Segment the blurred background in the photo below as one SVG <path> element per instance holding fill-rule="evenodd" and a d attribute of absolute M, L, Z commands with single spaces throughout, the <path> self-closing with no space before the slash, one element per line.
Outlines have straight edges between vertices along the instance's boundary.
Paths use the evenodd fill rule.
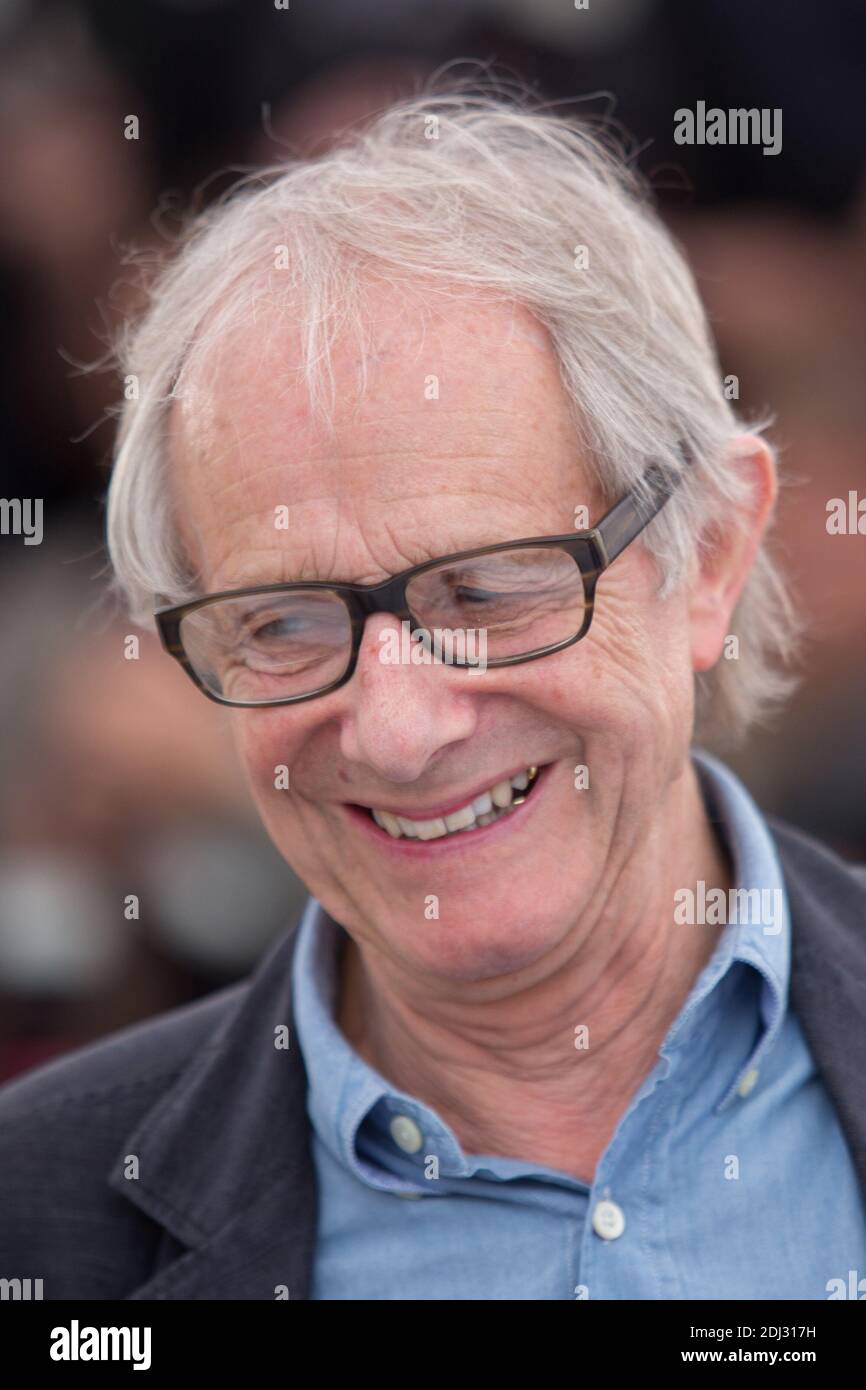
<path fill-rule="evenodd" d="M 109 1031 L 229 983 L 248 971 L 304 898 L 304 891 L 257 824 L 232 752 L 224 711 L 206 702 L 147 636 L 134 663 L 123 655 L 128 623 L 105 601 L 104 498 L 120 382 L 114 372 L 93 370 L 118 319 L 136 306 L 121 260 L 130 244 L 168 254 L 184 214 L 220 193 L 243 169 L 325 149 L 331 140 L 454 59 L 486 60 L 546 97 L 614 117 L 641 146 L 640 166 L 655 184 L 663 214 L 688 253 L 713 320 L 725 376 L 736 376 L 741 410 L 773 413 L 786 476 L 776 534 L 811 630 L 801 690 L 782 719 L 729 759 L 761 803 L 856 859 L 866 859 L 866 536 L 827 534 L 826 503 L 832 497 L 866 496 L 864 359 L 866 308 L 866 4 L 854 0 L 591 0 L 585 10 L 568 0 L 56 0 L 0 0 L 0 461 L 2 498 L 43 498 L 43 543 L 0 537 L 0 1080 Z M 783 150 L 766 157 L 759 146 L 678 146 L 672 113 L 701 100 L 709 106 L 783 109 Z M 138 117 L 138 139 L 126 139 L 129 115 Z"/>

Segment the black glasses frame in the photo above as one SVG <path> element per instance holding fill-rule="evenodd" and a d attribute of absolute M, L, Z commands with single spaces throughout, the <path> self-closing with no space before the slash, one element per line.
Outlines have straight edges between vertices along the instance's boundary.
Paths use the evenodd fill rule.
<path fill-rule="evenodd" d="M 271 707 L 304 702 L 332 692 L 348 682 L 355 671 L 367 617 L 380 611 L 410 623 L 410 633 L 427 630 L 417 623 L 407 604 L 406 587 L 415 576 L 452 562 L 514 549 L 550 547 L 567 551 L 580 568 L 585 592 L 585 613 L 580 630 L 570 638 L 517 656 L 494 658 L 484 664 L 490 668 L 522 664 L 565 649 L 583 638 L 591 627 L 597 579 L 660 511 L 683 477 L 653 463 L 643 475 L 650 493 L 645 500 L 635 488 L 623 496 L 590 530 L 540 537 L 523 538 L 458 552 L 421 563 L 375 584 L 334 583 L 327 581 L 288 582 L 220 591 L 181 604 L 157 608 L 154 615 L 163 648 L 181 665 L 195 685 L 213 702 L 234 707 Z M 216 693 L 203 682 L 186 656 L 180 634 L 181 622 L 186 615 L 220 600 L 269 594 L 323 590 L 341 597 L 350 615 L 352 646 L 346 669 L 339 678 L 309 693 L 255 701 L 232 700 Z M 457 669 L 477 669 L 477 663 L 453 662 Z"/>

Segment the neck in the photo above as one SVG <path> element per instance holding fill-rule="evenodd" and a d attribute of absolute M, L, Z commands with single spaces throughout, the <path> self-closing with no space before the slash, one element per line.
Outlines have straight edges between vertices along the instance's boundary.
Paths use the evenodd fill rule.
<path fill-rule="evenodd" d="M 674 891 L 700 879 L 727 892 L 731 884 L 731 863 L 706 818 L 695 771 L 690 762 L 674 800 L 622 869 L 603 903 L 590 905 L 541 972 L 442 991 L 442 985 L 402 979 L 394 963 L 348 940 L 342 961 L 337 1023 L 357 1052 L 389 1082 L 436 1109 L 468 1153 L 517 1157 L 543 1164 L 591 1182 L 598 1161 L 636 1090 L 655 1063 L 659 1047 L 717 943 L 721 927 L 676 925 L 673 920 Z"/>

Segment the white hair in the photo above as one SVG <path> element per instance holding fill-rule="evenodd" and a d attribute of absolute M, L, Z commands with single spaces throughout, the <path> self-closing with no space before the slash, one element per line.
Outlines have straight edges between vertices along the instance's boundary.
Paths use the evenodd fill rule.
<path fill-rule="evenodd" d="M 363 285 L 373 277 L 426 284 L 441 293 L 492 293 L 526 307 L 547 329 L 558 358 L 591 482 L 608 505 L 641 480 L 650 459 L 680 472 L 685 450 L 693 461 L 685 481 L 640 538 L 658 562 L 662 598 L 685 580 L 706 526 L 732 524 L 749 498 L 749 483 L 736 464 L 735 440 L 745 427 L 724 395 L 721 373 L 700 299 L 685 259 L 651 206 L 649 191 L 608 137 L 586 124 L 495 94 L 439 90 L 401 102 L 319 159 L 291 161 L 247 179 L 195 221 L 178 255 L 151 285 L 149 308 L 120 344 L 121 371 L 138 382 L 138 398 L 124 403 L 108 500 L 108 543 L 116 581 L 136 621 L 149 624 L 155 593 L 174 603 L 201 593 L 179 540 L 167 478 L 166 417 L 187 369 L 230 331 L 252 320 L 260 304 L 285 310 L 301 328 L 302 373 L 313 409 L 327 422 L 335 400 L 331 347 L 347 329 L 364 342 Z M 787 668 L 798 649 L 798 623 L 783 576 L 763 543 L 733 615 L 730 632 L 739 640 L 739 660 L 723 660 L 695 678 L 696 736 L 710 744 L 732 743 L 786 697 L 797 681 Z"/>

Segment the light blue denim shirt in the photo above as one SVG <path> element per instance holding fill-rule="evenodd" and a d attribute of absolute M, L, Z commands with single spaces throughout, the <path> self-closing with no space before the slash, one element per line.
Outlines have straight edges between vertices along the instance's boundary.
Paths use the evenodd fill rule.
<path fill-rule="evenodd" d="M 527 1299 L 827 1299 L 829 1281 L 866 1271 L 866 1216 L 849 1150 L 797 1020 L 787 1007 L 791 927 L 781 868 L 767 824 L 739 779 L 713 756 L 692 750 L 708 811 L 730 848 L 736 888 L 764 890 L 764 917 L 728 924 L 661 1047 L 658 1060 L 623 1115 L 589 1185 L 560 1171 L 518 1158 L 466 1153 L 438 1112 L 393 1086 L 359 1057 L 333 1021 L 338 952 L 344 932 L 312 898 L 299 927 L 293 981 L 295 1023 L 309 1078 L 308 1109 L 320 1193 L 312 1299 L 470 1300 Z"/>

